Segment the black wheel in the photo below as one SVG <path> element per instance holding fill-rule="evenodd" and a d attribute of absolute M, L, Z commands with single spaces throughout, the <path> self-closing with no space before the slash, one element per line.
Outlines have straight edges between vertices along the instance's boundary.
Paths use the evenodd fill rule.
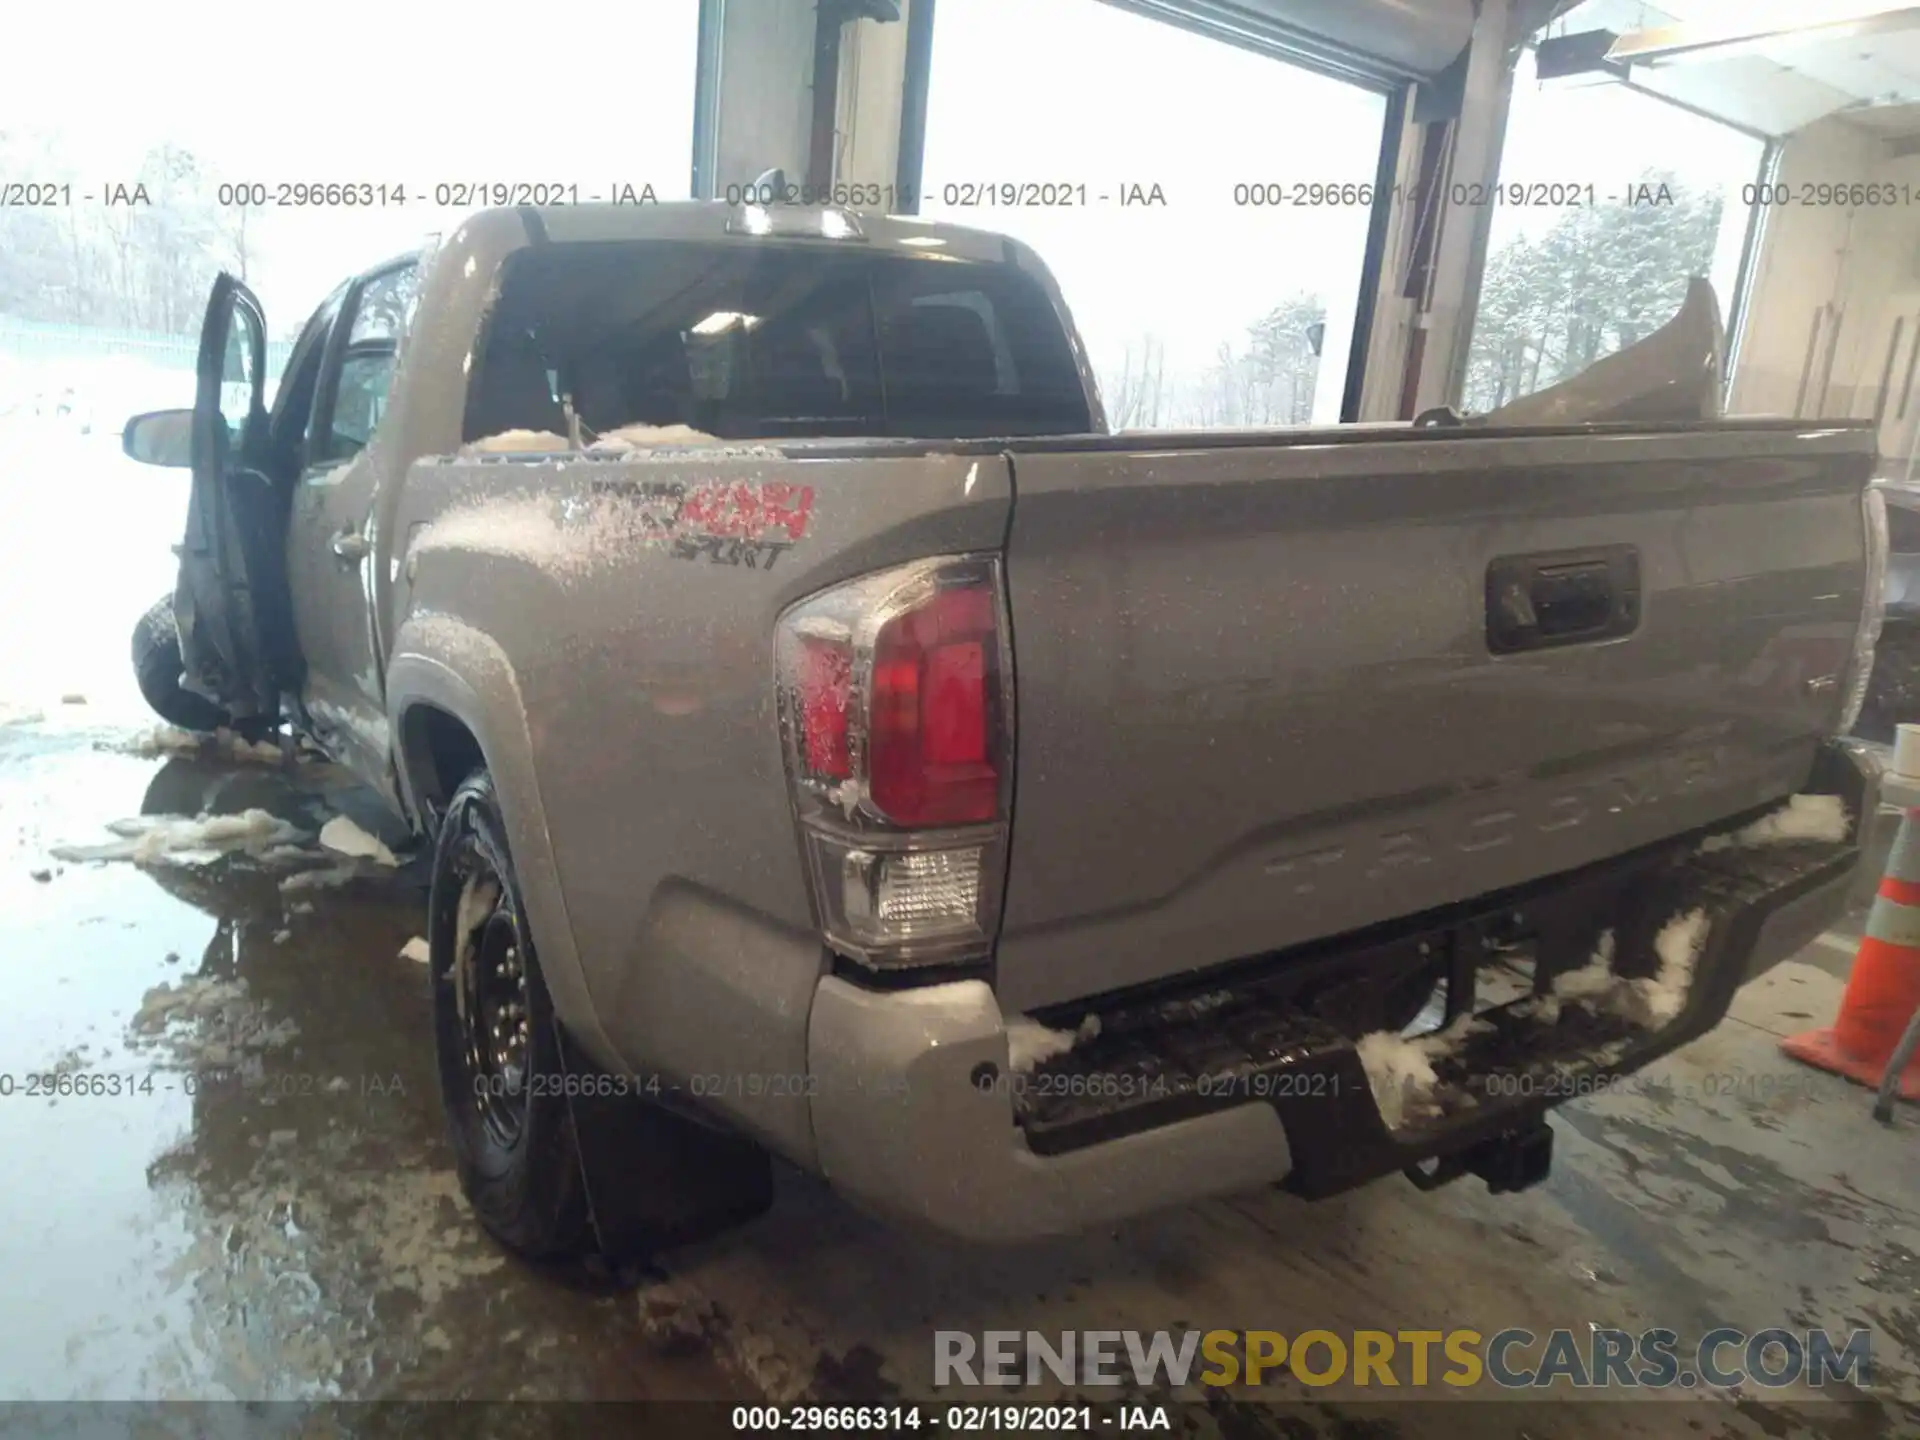
<path fill-rule="evenodd" d="M 588 1257 L 623 1264 L 720 1233 L 765 1211 L 773 1195 L 767 1154 L 751 1140 L 705 1119 L 668 1111 L 653 1083 L 637 1076 L 611 1076 L 596 1067 L 556 1022 L 507 847 L 505 825 L 490 775 L 480 769 L 455 791 L 438 826 L 428 911 L 434 1023 L 441 1087 L 462 1187 L 487 1230 L 529 1260 L 555 1261 Z"/>
<path fill-rule="evenodd" d="M 183 662 L 171 595 L 159 599 L 140 619 L 133 633 L 131 651 L 136 680 L 144 699 L 160 718 L 182 729 L 208 733 L 231 724 L 227 713 L 214 702 L 182 687 Z"/>
<path fill-rule="evenodd" d="M 462 1187 L 482 1223 L 500 1242 L 531 1260 L 559 1260 L 578 1256 L 593 1246 L 585 1188 L 570 1108 L 560 1083 L 565 1071 L 552 1009 L 529 932 L 492 780 L 485 770 L 475 772 L 453 795 L 438 833 L 429 903 L 429 934 L 435 1036 L 442 1095 Z"/>

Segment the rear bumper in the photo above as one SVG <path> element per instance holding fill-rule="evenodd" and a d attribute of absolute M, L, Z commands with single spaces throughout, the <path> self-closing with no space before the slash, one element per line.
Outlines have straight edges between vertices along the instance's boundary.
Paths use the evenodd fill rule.
<path fill-rule="evenodd" d="M 972 980 L 890 993 L 866 990 L 838 978 L 822 979 L 812 1005 L 808 1049 L 817 1162 L 830 1182 L 854 1201 L 897 1220 L 982 1242 L 1051 1236 L 1194 1199 L 1278 1183 L 1313 1199 L 1431 1161 L 1472 1160 L 1537 1133 L 1546 1110 L 1683 1045 L 1719 1023 L 1740 986 L 1801 948 L 1842 913 L 1877 806 L 1877 767 L 1860 747 L 1831 746 L 1813 783 L 1844 796 L 1857 822 L 1850 842 L 1697 853 L 1694 841 L 1555 883 L 1620 927 L 1619 970 L 1652 965 L 1652 936 L 1672 916 L 1703 910 L 1710 926 L 1679 1011 L 1662 1024 L 1581 1009 L 1547 1025 L 1507 1005 L 1477 1012 L 1488 1025 L 1440 1066 L 1439 1113 L 1389 1129 L 1351 1038 L 1319 1017 L 1271 1000 L 1270 979 L 1296 962 L 1283 955 L 1256 972 L 1212 977 L 1171 1001 L 1123 997 L 1082 1007 L 1102 1016 L 1102 1037 L 1009 1083 L 1006 1023 L 988 985 Z M 1453 938 L 1474 920 L 1453 916 L 1443 933 Z M 1490 899 L 1488 911 L 1511 909 L 1515 897 Z"/>
<path fill-rule="evenodd" d="M 977 1241 L 1003 1242 L 1061 1234 L 1214 1193 L 1248 1189 L 1283 1180 L 1292 1167 L 1287 1133 L 1273 1108 L 1255 1105 L 1162 1125 L 1062 1156 L 1041 1156 L 1030 1149 L 1017 1125 L 1009 1086 L 976 1082 L 981 1065 L 1006 1075 L 1007 1045 L 1004 1023 L 990 987 L 977 979 L 889 994 L 868 991 L 829 977 L 816 993 L 809 1029 L 815 1144 L 822 1174 L 846 1197 L 890 1219 Z"/>

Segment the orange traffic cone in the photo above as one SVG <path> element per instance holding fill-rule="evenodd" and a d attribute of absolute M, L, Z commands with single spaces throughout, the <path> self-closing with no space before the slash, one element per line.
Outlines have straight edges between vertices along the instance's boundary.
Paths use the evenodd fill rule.
<path fill-rule="evenodd" d="M 1831 1028 L 1815 1030 L 1781 1041 L 1781 1049 L 1792 1058 L 1835 1072 L 1870 1087 L 1879 1087 L 1888 1064 L 1920 1003 L 1920 828 L 1916 828 L 1915 811 L 1905 812 L 1854 962 L 1836 1021 Z M 1906 1100 L 1920 1100 L 1920 1056 L 1913 1056 L 1899 1078 L 1898 1093 Z"/>

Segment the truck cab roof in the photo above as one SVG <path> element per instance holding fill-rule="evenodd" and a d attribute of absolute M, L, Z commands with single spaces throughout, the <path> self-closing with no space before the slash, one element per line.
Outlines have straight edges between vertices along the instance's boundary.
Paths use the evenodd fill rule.
<path fill-rule="evenodd" d="M 779 205 L 757 206 L 711 201 L 660 202 L 498 207 L 474 212 L 442 240 L 446 246 L 493 251 L 520 235 L 524 244 L 634 240 L 727 241 L 750 244 L 771 239 L 785 242 L 815 240 L 825 246 L 855 246 L 937 261 L 1008 262 L 1045 274 L 1034 252 L 1020 242 L 994 232 L 907 216 L 867 214 L 831 207 Z"/>

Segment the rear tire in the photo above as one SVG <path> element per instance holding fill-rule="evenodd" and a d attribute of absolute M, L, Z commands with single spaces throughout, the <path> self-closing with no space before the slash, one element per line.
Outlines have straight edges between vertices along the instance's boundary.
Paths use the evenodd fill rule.
<path fill-rule="evenodd" d="M 429 907 L 433 1015 L 442 1097 L 462 1188 L 483 1226 L 508 1248 L 533 1261 L 556 1261 L 577 1257 L 594 1248 L 584 1182 L 570 1108 L 560 1082 L 565 1072 L 548 993 L 534 951 L 491 777 L 484 769 L 471 775 L 453 795 L 437 835 Z"/>
<path fill-rule="evenodd" d="M 131 649 L 133 669 L 142 696 L 158 717 L 186 731 L 211 732 L 231 724 L 230 718 L 221 707 L 205 697 L 188 690 L 182 684 L 183 662 L 171 595 L 160 598 L 141 618 L 133 632 Z"/>
<path fill-rule="evenodd" d="M 510 1249 L 530 1260 L 552 1262 L 590 1256 L 621 1266 L 718 1233 L 762 1213 L 771 1202 L 771 1171 L 765 1152 L 745 1137 L 668 1111 L 645 1081 L 600 1072 L 558 1024 L 531 935 L 506 839 L 506 828 L 491 776 L 482 768 L 455 790 L 438 829 L 428 914 L 434 1024 L 442 1095 L 462 1187 L 484 1227 Z"/>

